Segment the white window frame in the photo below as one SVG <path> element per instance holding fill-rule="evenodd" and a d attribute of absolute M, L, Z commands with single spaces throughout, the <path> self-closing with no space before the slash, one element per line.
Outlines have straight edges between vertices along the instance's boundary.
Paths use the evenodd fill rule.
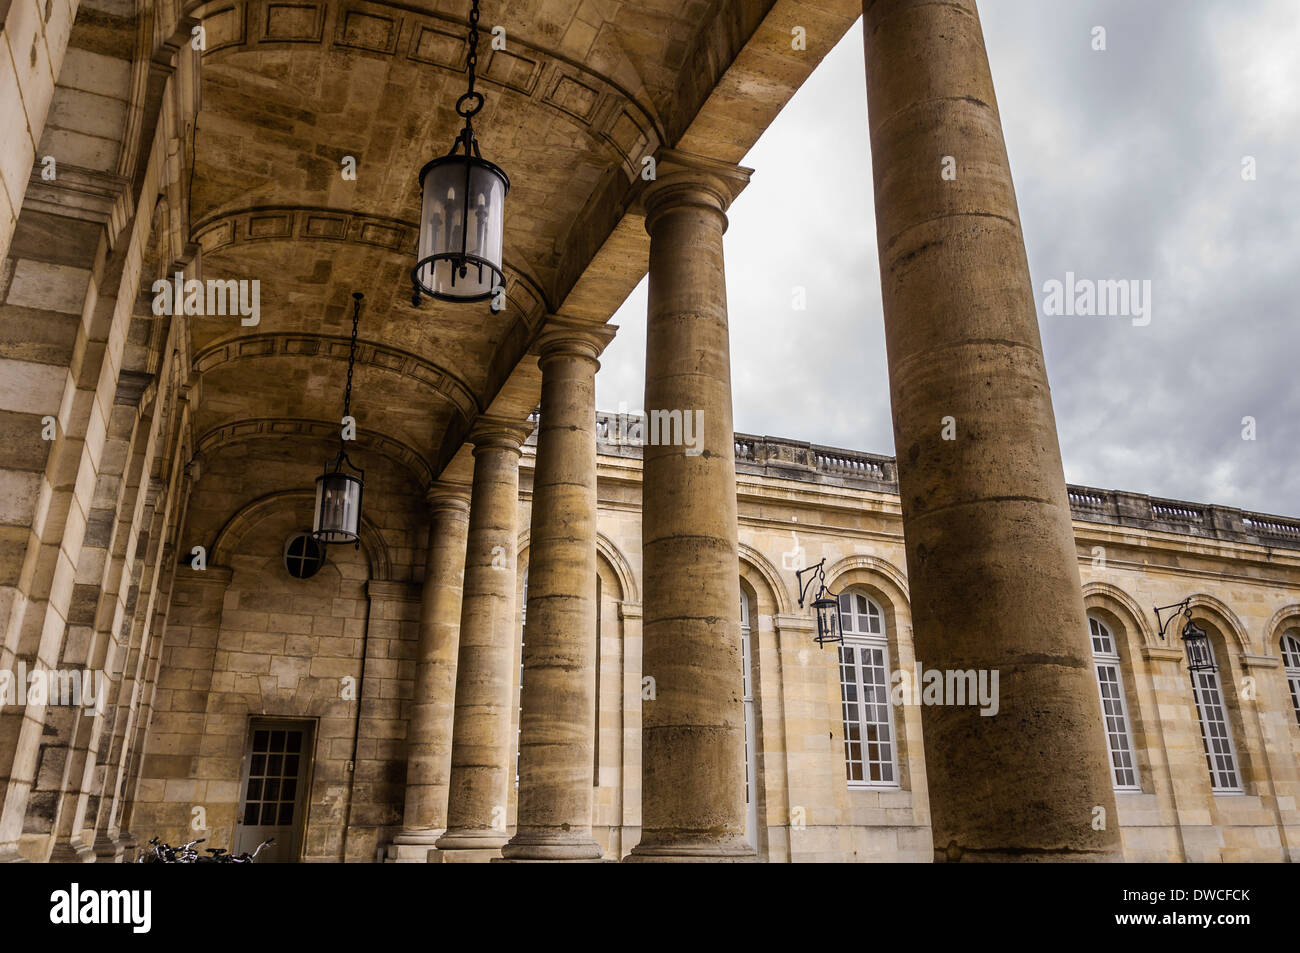
<path fill-rule="evenodd" d="M 1192 672 L 1193 691 L 1207 767 L 1210 775 L 1212 793 L 1218 794 L 1242 794 L 1241 768 L 1233 735 L 1231 721 L 1213 647 L 1206 641 L 1211 663 L 1217 666 L 1215 670 Z M 1215 724 L 1222 725 L 1225 751 L 1211 751 L 1210 739 L 1214 733 L 1209 729 Z M 1217 708 L 1220 717 L 1213 719 L 1209 717 L 1213 708 Z M 1222 767 L 1217 763 L 1219 759 L 1225 759 L 1227 767 Z"/>
<path fill-rule="evenodd" d="M 1131 720 L 1128 708 L 1117 641 L 1109 626 L 1090 614 L 1088 618 L 1090 641 L 1093 650 L 1094 666 L 1103 717 L 1103 724 L 1114 790 L 1123 793 L 1142 792 L 1137 764 L 1136 749 L 1131 731 Z M 1108 684 L 1114 687 L 1115 697 L 1108 699 L 1106 689 Z M 1122 762 L 1125 754 L 1129 763 L 1126 767 Z M 1113 724 L 1117 718 L 1120 724 Z"/>
<path fill-rule="evenodd" d="M 1280 644 L 1285 675 L 1297 723 L 1300 726 L 1300 628 L 1283 633 Z"/>
<path fill-rule="evenodd" d="M 898 750 L 892 699 L 890 655 L 884 611 L 863 591 L 850 588 L 840 595 L 840 619 L 843 642 L 838 648 L 841 695 L 842 728 L 844 733 L 844 762 L 849 789 L 897 790 L 901 788 L 899 777 Z M 866 715 L 868 687 L 863 680 L 863 659 L 867 652 L 876 653 L 872 667 L 880 670 L 882 681 L 871 686 L 872 692 L 883 691 L 885 716 L 883 723 Z M 888 747 L 888 760 L 872 760 L 869 756 L 867 734 L 870 727 L 884 727 L 884 742 Z M 856 700 L 846 701 L 845 689 L 851 677 L 855 690 Z M 881 766 L 881 780 L 871 780 L 870 767 L 876 764 Z M 860 759 L 850 758 L 851 744 L 858 744 Z M 868 607 L 866 615 L 860 613 L 856 602 L 860 597 Z M 862 779 L 852 778 L 854 764 L 860 766 Z M 857 741 L 850 739 L 850 728 L 857 726 Z M 853 657 L 851 674 L 846 655 Z M 847 597 L 852 611 L 844 610 Z"/>
<path fill-rule="evenodd" d="M 747 842 L 757 850 L 758 821 L 757 798 L 758 791 L 756 731 L 752 660 L 752 634 L 749 598 L 742 586 L 740 593 L 740 610 L 742 661 L 742 691 L 745 746 L 746 814 Z"/>

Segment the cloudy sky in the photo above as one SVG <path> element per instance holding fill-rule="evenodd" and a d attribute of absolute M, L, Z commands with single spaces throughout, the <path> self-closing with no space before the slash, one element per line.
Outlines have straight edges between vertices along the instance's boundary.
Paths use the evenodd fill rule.
<path fill-rule="evenodd" d="M 1300 516 L 1300 57 L 1300 25 L 1295 0 L 982 0 L 980 8 L 1024 229 L 1068 481 Z M 736 430 L 893 454 L 867 128 L 860 22 L 829 55 L 744 161 L 757 172 L 731 211 L 726 250 Z M 1043 284 L 1070 271 L 1080 278 L 1150 280 L 1150 325 L 1136 326 L 1131 318 L 1046 315 Z M 644 281 L 613 320 L 622 330 L 604 356 L 596 390 L 601 409 L 642 409 L 646 292 Z M 791 308 L 795 286 L 807 288 L 807 310 Z M 1093 27 L 1105 27 L 1106 51 L 1092 50 Z M 1256 180 L 1243 181 L 1243 157 L 1254 157 Z M 1244 417 L 1255 419 L 1256 440 L 1243 439 Z"/>

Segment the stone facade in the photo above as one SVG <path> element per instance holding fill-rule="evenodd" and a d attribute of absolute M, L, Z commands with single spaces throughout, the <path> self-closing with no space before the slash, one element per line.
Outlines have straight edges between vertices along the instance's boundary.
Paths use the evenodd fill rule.
<path fill-rule="evenodd" d="M 1300 627 L 1300 521 L 1223 508 L 1071 486 L 1075 539 L 1086 607 L 1116 635 L 1141 791 L 1115 794 L 1124 858 L 1133 861 L 1295 860 L 1300 842 L 1300 725 L 1289 696 L 1280 650 L 1281 634 Z M 892 672 L 916 670 L 899 504 L 892 458 L 781 439 L 736 435 L 741 587 L 749 603 L 756 719 L 761 856 L 772 861 L 932 860 L 921 709 L 909 696 L 894 711 L 899 777 L 897 787 L 851 789 L 845 779 L 840 684 L 835 652 L 814 643 L 812 618 L 797 603 L 794 569 L 825 558 L 830 589 L 862 589 L 884 610 Z M 636 842 L 643 671 L 640 666 L 639 421 L 605 413 L 599 417 L 601 645 L 595 830 L 608 857 Z M 1212 792 L 1196 709 L 1177 628 L 1168 642 L 1157 638 L 1153 608 L 1190 598 L 1196 620 L 1210 631 L 1228 702 L 1230 727 L 1242 767 L 1242 793 Z"/>

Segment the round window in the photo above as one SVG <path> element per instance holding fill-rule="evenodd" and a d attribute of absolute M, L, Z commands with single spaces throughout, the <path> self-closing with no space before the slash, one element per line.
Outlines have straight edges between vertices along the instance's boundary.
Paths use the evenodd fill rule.
<path fill-rule="evenodd" d="M 325 547 L 306 533 L 299 533 L 288 538 L 284 547 L 283 557 L 286 570 L 293 578 L 304 579 L 309 578 L 316 574 L 325 562 Z"/>

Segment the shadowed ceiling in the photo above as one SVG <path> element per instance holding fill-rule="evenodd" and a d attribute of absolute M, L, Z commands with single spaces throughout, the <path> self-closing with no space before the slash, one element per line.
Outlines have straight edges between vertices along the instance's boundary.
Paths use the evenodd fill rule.
<path fill-rule="evenodd" d="M 431 474 L 452 457 L 474 415 L 487 411 L 522 362 L 544 315 L 559 312 L 603 245 L 607 253 L 598 294 L 584 296 L 583 310 L 605 321 L 645 271 L 645 241 L 610 242 L 624 221 L 640 184 L 641 159 L 667 144 L 680 144 L 768 16 L 806 7 L 758 0 L 482 0 L 478 73 L 486 104 L 474 122 L 483 154 L 510 174 L 505 240 L 508 308 L 493 315 L 486 304 L 410 303 L 410 280 L 420 197 L 417 174 L 424 162 L 447 151 L 461 125 L 453 106 L 465 89 L 467 1 L 400 3 L 212 2 L 196 11 L 205 30 L 191 200 L 192 233 L 202 249 L 203 278 L 259 280 L 261 323 L 247 328 L 228 317 L 192 321 L 192 353 L 202 381 L 195 436 L 267 432 L 244 422 L 275 420 L 333 422 L 340 414 L 353 290 L 366 294 L 352 407 L 361 429 L 378 431 Z M 799 83 L 756 89 L 763 107 L 734 134 L 722 128 L 715 157 L 736 161 Z M 828 50 L 857 15 L 852 4 L 827 2 L 805 8 L 832 24 L 822 45 Z M 821 55 L 791 67 L 800 82 Z M 355 181 L 341 175 L 347 156 L 355 159 Z M 504 49 L 491 49 L 496 26 L 504 27 Z M 778 50 L 789 42 L 778 34 L 762 41 Z M 530 379 L 516 387 L 526 403 Z"/>

